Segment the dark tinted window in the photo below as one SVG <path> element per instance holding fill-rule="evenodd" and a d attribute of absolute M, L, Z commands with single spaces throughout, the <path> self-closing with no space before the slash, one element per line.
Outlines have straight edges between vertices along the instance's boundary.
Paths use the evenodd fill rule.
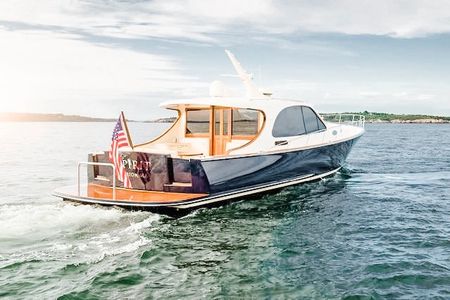
<path fill-rule="evenodd" d="M 325 130 L 326 128 L 324 124 L 320 118 L 316 119 L 318 120 L 319 130 Z"/>
<path fill-rule="evenodd" d="M 301 106 L 294 106 L 283 109 L 277 116 L 272 132 L 273 137 L 284 137 L 300 135 L 306 133 L 302 115 L 302 110 Z"/>
<path fill-rule="evenodd" d="M 302 107 L 306 131 L 309 133 L 312 132 L 319 130 L 318 126 L 317 117 L 313 111 L 310 108 L 306 107 Z"/>
<path fill-rule="evenodd" d="M 187 117 L 186 125 L 186 133 L 188 134 L 205 133 L 209 133 L 210 112 L 209 108 L 208 110 L 202 110 L 198 109 L 200 110 L 187 110 L 186 113 L 186 119 Z"/>
<path fill-rule="evenodd" d="M 256 135 L 258 132 L 258 111 L 246 109 L 233 109 L 232 114 L 232 135 Z"/>
<path fill-rule="evenodd" d="M 311 108 L 303 106 L 302 108 L 303 112 L 303 115 L 305 126 L 306 131 L 309 133 L 320 130 L 325 129 L 325 127 L 323 123 L 322 122 Z"/>
<path fill-rule="evenodd" d="M 317 123 L 319 123 L 319 130 L 322 130 L 327 129 L 320 118 L 317 118 Z"/>

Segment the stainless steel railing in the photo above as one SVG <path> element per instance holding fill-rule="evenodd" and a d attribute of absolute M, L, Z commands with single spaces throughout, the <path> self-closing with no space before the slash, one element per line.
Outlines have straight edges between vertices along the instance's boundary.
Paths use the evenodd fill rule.
<path fill-rule="evenodd" d="M 83 165 L 88 165 L 107 166 L 112 167 L 113 171 L 112 181 L 112 196 L 114 201 L 116 198 L 116 168 L 114 164 L 110 163 L 89 162 L 79 162 L 77 168 L 77 179 L 78 195 L 79 197 L 81 193 L 80 182 L 80 166 Z"/>
<path fill-rule="evenodd" d="M 341 124 L 346 124 L 359 127 L 364 128 L 365 124 L 365 116 L 363 115 L 358 114 L 338 113 L 334 113 L 332 114 L 321 114 L 321 118 L 322 117 L 324 121 L 336 123 Z"/>

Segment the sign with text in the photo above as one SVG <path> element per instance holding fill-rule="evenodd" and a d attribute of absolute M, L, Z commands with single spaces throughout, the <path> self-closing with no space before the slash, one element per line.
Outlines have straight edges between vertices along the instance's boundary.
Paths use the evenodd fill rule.
<path fill-rule="evenodd" d="M 164 184 L 169 183 L 168 157 L 167 155 L 155 154 L 140 152 L 121 152 L 123 165 L 132 183 L 133 189 L 154 190 L 164 191 Z"/>

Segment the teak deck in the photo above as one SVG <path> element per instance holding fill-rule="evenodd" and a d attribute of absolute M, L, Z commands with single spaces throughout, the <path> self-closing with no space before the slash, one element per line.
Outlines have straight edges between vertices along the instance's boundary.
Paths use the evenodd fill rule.
<path fill-rule="evenodd" d="M 121 201 L 140 202 L 151 203 L 168 203 L 177 202 L 199 198 L 207 196 L 209 194 L 187 193 L 161 192 L 155 191 L 150 191 L 132 190 L 120 188 L 116 188 L 116 197 L 117 198 L 113 199 L 113 188 L 95 184 L 89 184 L 87 188 L 88 190 L 88 197 L 93 198 L 112 200 Z"/>

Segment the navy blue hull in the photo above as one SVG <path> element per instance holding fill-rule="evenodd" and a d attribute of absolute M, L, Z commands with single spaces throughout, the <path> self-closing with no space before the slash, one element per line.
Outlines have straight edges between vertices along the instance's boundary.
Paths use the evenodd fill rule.
<path fill-rule="evenodd" d="M 190 177 L 192 185 L 187 192 L 203 193 L 208 195 L 194 199 L 170 203 L 164 202 L 126 201 L 77 195 L 76 191 L 55 190 L 55 195 L 64 199 L 84 203 L 119 206 L 131 209 L 146 209 L 166 214 L 175 215 L 182 211 L 186 212 L 204 206 L 214 206 L 241 198 L 276 190 L 283 187 L 304 182 L 309 182 L 332 174 L 338 170 L 344 163 L 353 146 L 359 137 L 340 143 L 310 149 L 269 154 L 263 154 L 207 160 L 190 160 L 176 159 L 171 161 L 174 171 L 173 178 L 180 181 L 188 179 L 184 177 Z"/>
<path fill-rule="evenodd" d="M 313 175 L 317 175 L 329 172 L 342 166 L 352 147 L 358 138 L 343 142 L 311 149 L 288 152 L 241 157 L 200 161 L 209 183 L 209 191 L 212 195 L 235 190 L 279 182 L 302 176 Z"/>

